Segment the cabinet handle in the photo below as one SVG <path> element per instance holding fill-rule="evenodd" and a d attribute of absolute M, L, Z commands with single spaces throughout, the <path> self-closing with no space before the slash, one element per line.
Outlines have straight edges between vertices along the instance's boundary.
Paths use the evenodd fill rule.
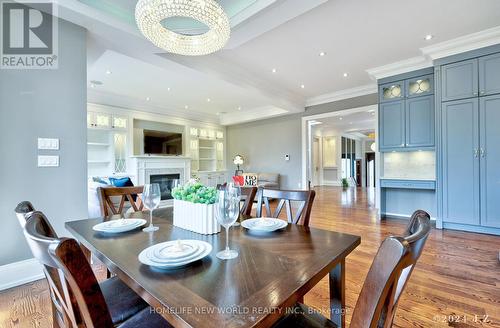
<path fill-rule="evenodd" d="M 480 154 L 483 159 L 486 155 L 485 151 L 481 146 L 480 150 Z"/>
<path fill-rule="evenodd" d="M 477 92 L 473 92 L 473 96 L 477 96 L 479 94 Z"/>
<path fill-rule="evenodd" d="M 480 95 L 484 95 L 485 93 L 485 91 L 480 91 Z"/>
<path fill-rule="evenodd" d="M 478 158 L 479 154 L 479 152 L 478 148 L 474 148 L 474 157 L 477 158 Z"/>

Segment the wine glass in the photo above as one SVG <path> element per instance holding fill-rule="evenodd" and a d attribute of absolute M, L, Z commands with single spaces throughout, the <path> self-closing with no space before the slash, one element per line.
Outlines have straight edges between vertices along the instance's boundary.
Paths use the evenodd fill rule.
<path fill-rule="evenodd" d="M 232 184 L 228 184 L 227 186 L 217 191 L 217 196 L 215 206 L 215 212 L 218 222 L 226 229 L 226 245 L 225 250 L 219 252 L 215 255 L 220 259 L 232 259 L 238 257 L 238 251 L 229 249 L 229 229 L 239 217 L 239 213 L 240 197 L 238 193 L 238 189 Z"/>
<path fill-rule="evenodd" d="M 228 187 L 233 188 L 234 188 L 234 192 L 235 192 L 240 202 L 238 205 L 239 210 L 241 210 L 241 188 L 239 183 L 235 182 L 231 182 L 227 184 Z M 240 222 L 239 221 L 240 215 L 238 215 L 238 217 L 233 225 L 231 225 L 235 227 L 240 226 Z"/>
<path fill-rule="evenodd" d="M 154 183 L 152 184 L 145 184 L 143 192 L 143 201 L 144 205 L 150 212 L 150 222 L 149 226 L 143 229 L 144 232 L 153 232 L 158 230 L 159 228 L 153 225 L 153 210 L 159 206 L 161 199 L 161 192 L 159 184 Z"/>

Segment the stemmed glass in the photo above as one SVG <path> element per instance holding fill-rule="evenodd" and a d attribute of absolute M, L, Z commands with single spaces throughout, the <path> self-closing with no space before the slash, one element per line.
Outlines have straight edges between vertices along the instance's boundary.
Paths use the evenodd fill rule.
<path fill-rule="evenodd" d="M 151 184 L 145 184 L 142 196 L 143 196 L 143 201 L 144 205 L 150 212 L 150 222 L 149 226 L 143 229 L 144 232 L 153 232 L 158 230 L 159 228 L 153 225 L 153 210 L 159 206 L 161 199 L 161 192 L 159 184 L 155 183 Z"/>
<path fill-rule="evenodd" d="M 225 250 L 219 252 L 215 255 L 220 259 L 232 259 L 238 257 L 238 251 L 229 249 L 229 228 L 235 223 L 239 216 L 239 211 L 240 199 L 239 188 L 232 183 L 231 183 L 217 191 L 217 196 L 215 206 L 215 212 L 218 222 L 226 229 L 226 245 Z"/>

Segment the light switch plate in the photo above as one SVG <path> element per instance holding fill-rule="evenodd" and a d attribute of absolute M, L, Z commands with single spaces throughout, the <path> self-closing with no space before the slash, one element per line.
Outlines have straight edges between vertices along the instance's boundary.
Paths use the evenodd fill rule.
<path fill-rule="evenodd" d="M 38 149 L 41 150 L 59 150 L 59 139 L 55 138 L 38 138 Z"/>
<path fill-rule="evenodd" d="M 59 165 L 59 156 L 55 156 L 39 155 L 38 158 L 38 167 L 58 167 Z"/>

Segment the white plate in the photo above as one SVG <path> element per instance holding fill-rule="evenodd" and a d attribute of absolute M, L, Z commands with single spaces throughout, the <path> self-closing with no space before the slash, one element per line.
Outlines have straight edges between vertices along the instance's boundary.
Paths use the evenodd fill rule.
<path fill-rule="evenodd" d="M 157 268 L 164 269 L 170 269 L 180 267 L 199 260 L 210 254 L 212 250 L 212 246 L 210 244 L 203 241 L 195 240 L 191 240 L 187 241 L 182 242 L 195 243 L 198 245 L 198 251 L 194 254 L 183 259 L 178 260 L 178 259 L 165 262 L 167 259 L 159 259 L 155 257 L 153 253 L 156 248 L 165 246 L 168 243 L 175 243 L 178 241 L 172 241 L 159 244 L 151 246 L 143 250 L 138 256 L 138 260 L 143 264 Z"/>
<path fill-rule="evenodd" d="M 190 241 L 183 241 L 179 240 L 162 244 L 158 247 L 154 248 L 153 252 L 153 256 L 157 259 L 162 259 L 170 261 L 189 257 L 190 256 L 197 252 L 200 246 L 198 243 L 194 243 Z"/>
<path fill-rule="evenodd" d="M 114 220 L 103 222 L 93 226 L 93 230 L 96 231 L 108 233 L 119 233 L 133 230 L 145 224 L 147 220 L 141 219 L 117 219 L 119 220 Z"/>
<path fill-rule="evenodd" d="M 288 224 L 286 221 L 278 219 L 272 218 L 256 218 L 252 219 L 245 220 L 241 223 L 243 227 L 252 230 L 257 231 L 270 232 L 285 228 Z"/>

